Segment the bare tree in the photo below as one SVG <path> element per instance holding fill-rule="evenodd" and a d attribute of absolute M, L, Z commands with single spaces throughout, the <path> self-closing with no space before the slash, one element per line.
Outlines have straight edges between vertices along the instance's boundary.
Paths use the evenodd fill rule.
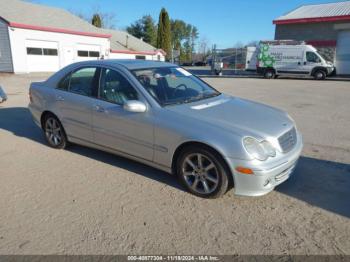
<path fill-rule="evenodd" d="M 258 46 L 259 42 L 260 41 L 254 40 L 249 42 L 248 41 L 247 46 Z"/>
<path fill-rule="evenodd" d="M 100 6 L 101 5 L 97 4 L 92 7 L 92 12 L 90 12 L 90 16 L 92 17 L 93 14 L 97 14 L 100 16 L 102 24 L 102 27 L 108 29 L 115 29 L 116 27 L 117 20 L 116 19 L 116 14 L 112 12 L 106 12 L 102 11 Z M 89 20 L 90 21 L 91 21 L 91 17 Z"/>
<path fill-rule="evenodd" d="M 244 47 L 244 45 L 241 41 L 237 41 L 235 45 L 234 44 L 234 48 L 240 48 Z"/>
<path fill-rule="evenodd" d="M 83 13 L 83 12 L 75 10 L 70 8 L 69 10 L 68 8 L 68 12 L 69 12 L 78 17 L 90 23 L 91 21 L 90 17 L 89 16 L 89 15 Z"/>
<path fill-rule="evenodd" d="M 116 27 L 116 17 L 115 13 L 109 12 L 101 12 L 100 15 L 102 23 L 102 27 L 108 29 L 115 29 Z"/>
<path fill-rule="evenodd" d="M 210 42 L 207 37 L 203 36 L 200 40 L 198 46 L 198 53 L 201 60 L 204 61 L 206 58 L 210 50 Z"/>
<path fill-rule="evenodd" d="M 117 20 L 116 19 L 116 14 L 112 12 L 107 12 L 101 11 L 101 9 L 98 5 L 91 7 L 91 10 L 86 13 L 84 13 L 80 10 L 70 9 L 68 9 L 68 11 L 82 19 L 90 23 L 91 23 L 92 19 L 94 15 L 98 15 L 101 19 L 102 24 L 102 28 L 111 29 L 115 29 L 116 27 Z"/>

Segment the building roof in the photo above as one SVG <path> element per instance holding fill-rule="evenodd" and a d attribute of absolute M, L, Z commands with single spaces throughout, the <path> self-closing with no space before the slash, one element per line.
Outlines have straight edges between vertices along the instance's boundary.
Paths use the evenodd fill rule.
<path fill-rule="evenodd" d="M 299 23 L 320 22 L 343 21 L 350 21 L 350 1 L 346 1 L 342 2 L 330 3 L 323 4 L 305 5 L 301 6 L 290 12 L 284 15 L 279 17 L 272 22 L 275 24 L 290 24 Z"/>
<path fill-rule="evenodd" d="M 6 22 L 12 27 L 36 30 L 54 32 L 100 37 L 110 38 L 111 42 L 111 51 L 121 53 L 150 54 L 154 54 L 159 51 L 152 46 L 137 38 L 123 31 L 103 29 L 95 27 L 86 21 L 63 9 L 36 4 L 19 0 L 0 0 L 0 18 Z"/>
<path fill-rule="evenodd" d="M 100 30 L 92 25 L 67 11 L 59 8 L 50 7 L 18 0 L 0 0 L 0 17 L 13 27 L 45 31 L 67 33 L 109 38 L 111 35 L 102 34 Z"/>
<path fill-rule="evenodd" d="M 111 48 L 112 52 L 125 51 L 142 51 L 146 53 L 152 53 L 152 54 L 157 51 L 157 49 L 151 45 L 123 31 L 106 29 L 101 29 L 101 32 L 111 35 Z"/>
<path fill-rule="evenodd" d="M 36 30 L 62 33 L 82 35 L 109 38 L 111 39 L 111 48 L 112 52 L 136 53 L 155 54 L 158 50 L 145 42 L 123 31 L 112 30 L 97 28 L 86 21 L 78 17 L 63 9 L 36 4 L 18 0 L 0 0 L 0 18 L 6 22 L 12 27 Z"/>
<path fill-rule="evenodd" d="M 140 39 L 133 36 L 124 31 L 115 30 L 107 29 L 100 29 L 103 33 L 112 35 L 111 36 L 110 42 L 111 48 L 111 52 L 114 53 L 121 53 L 136 54 L 155 55 L 160 52 L 164 55 L 166 54 L 163 50 L 159 49 L 156 49 L 156 48 Z"/>

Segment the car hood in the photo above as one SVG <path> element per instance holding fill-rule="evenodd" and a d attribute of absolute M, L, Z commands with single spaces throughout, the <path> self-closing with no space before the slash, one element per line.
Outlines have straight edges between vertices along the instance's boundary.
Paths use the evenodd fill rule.
<path fill-rule="evenodd" d="M 223 95 L 217 97 L 196 102 L 167 107 L 167 109 L 175 113 L 180 114 L 184 117 L 190 117 L 195 125 L 196 121 L 203 121 L 220 129 L 235 133 L 241 136 L 254 136 L 259 138 L 277 137 L 289 130 L 294 126 L 293 122 L 284 111 L 263 104 L 239 98 Z"/>

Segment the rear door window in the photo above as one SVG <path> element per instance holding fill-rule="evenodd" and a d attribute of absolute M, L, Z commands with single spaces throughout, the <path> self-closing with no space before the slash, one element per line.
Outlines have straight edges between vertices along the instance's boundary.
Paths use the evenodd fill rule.
<path fill-rule="evenodd" d="M 91 96 L 93 95 L 94 81 L 97 72 L 97 68 L 93 67 L 89 68 L 84 68 L 76 71 L 71 75 L 69 89 L 70 92 L 80 94 L 80 95 Z"/>
<path fill-rule="evenodd" d="M 101 69 L 94 67 L 85 67 L 87 68 L 82 68 L 75 71 L 66 76 L 59 82 L 57 87 L 58 89 L 81 95 L 93 97 L 97 97 L 97 92 L 100 70 Z"/>

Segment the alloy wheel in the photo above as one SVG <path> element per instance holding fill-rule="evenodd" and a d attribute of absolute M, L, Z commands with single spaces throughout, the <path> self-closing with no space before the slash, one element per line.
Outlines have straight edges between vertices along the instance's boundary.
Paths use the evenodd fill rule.
<path fill-rule="evenodd" d="M 45 124 L 45 131 L 46 137 L 50 144 L 51 144 L 54 146 L 58 146 L 62 141 L 62 130 L 59 123 L 58 123 L 57 119 L 56 119 L 52 117 L 48 118 Z"/>
<path fill-rule="evenodd" d="M 200 194 L 209 194 L 213 192 L 217 189 L 219 182 L 219 176 L 218 169 L 213 161 L 208 157 L 199 153 L 191 154 L 186 157 L 183 162 L 182 167 L 182 174 L 187 185 L 194 191 Z"/>

